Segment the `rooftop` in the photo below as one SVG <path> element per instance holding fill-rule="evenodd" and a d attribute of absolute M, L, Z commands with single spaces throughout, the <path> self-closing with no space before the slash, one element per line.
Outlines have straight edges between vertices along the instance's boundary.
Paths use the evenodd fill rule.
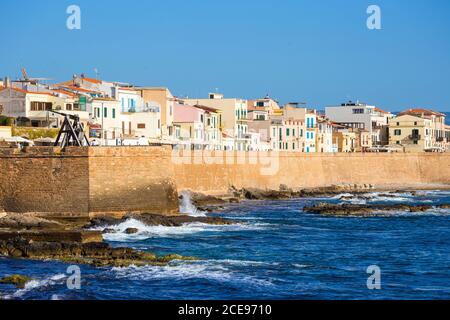
<path fill-rule="evenodd" d="M 194 105 L 193 106 L 193 107 L 201 109 L 205 111 L 210 112 L 216 113 L 221 112 L 219 109 L 214 108 L 201 105 L 196 104 Z"/>
<path fill-rule="evenodd" d="M 445 118 L 445 114 L 428 109 L 420 108 L 415 108 L 413 109 L 404 110 L 397 115 L 400 115 L 398 116 L 407 114 L 420 115 L 424 115 L 428 116 L 432 115 L 439 116 L 444 116 Z"/>

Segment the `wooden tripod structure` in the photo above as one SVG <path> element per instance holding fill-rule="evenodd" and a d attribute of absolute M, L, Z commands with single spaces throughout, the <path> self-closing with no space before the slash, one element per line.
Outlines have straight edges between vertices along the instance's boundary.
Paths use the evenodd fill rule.
<path fill-rule="evenodd" d="M 67 114 L 57 111 L 51 111 L 52 112 L 64 116 L 64 120 L 55 142 L 54 146 L 60 146 L 63 148 L 67 146 L 75 146 L 82 147 L 83 145 L 91 146 L 84 132 L 84 128 L 82 124 L 78 115 Z"/>

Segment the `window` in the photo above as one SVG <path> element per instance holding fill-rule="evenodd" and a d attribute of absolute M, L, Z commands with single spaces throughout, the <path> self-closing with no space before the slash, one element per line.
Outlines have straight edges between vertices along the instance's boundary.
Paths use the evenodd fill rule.
<path fill-rule="evenodd" d="M 279 139 L 282 139 L 282 128 L 279 128 Z"/>
<path fill-rule="evenodd" d="M 292 134 L 294 138 L 295 136 L 295 129 L 293 129 L 293 134 Z"/>
<path fill-rule="evenodd" d="M 417 126 L 417 122 L 414 122 L 414 126 Z"/>
<path fill-rule="evenodd" d="M 362 114 L 364 113 L 364 109 L 360 108 L 356 109 L 351 110 L 353 111 L 353 114 Z"/>
<path fill-rule="evenodd" d="M 80 105 L 78 103 L 74 103 L 73 106 L 73 110 L 80 110 Z"/>
<path fill-rule="evenodd" d="M 71 111 L 72 109 L 72 104 L 66 104 L 66 110 Z"/>
<path fill-rule="evenodd" d="M 256 105 L 258 106 L 256 107 L 264 107 L 264 102 L 260 101 L 258 101 Z"/>
<path fill-rule="evenodd" d="M 276 137 L 276 128 L 273 128 L 273 132 L 272 136 L 275 137 Z"/>
<path fill-rule="evenodd" d="M 112 110 L 112 118 L 115 119 L 116 115 L 116 110 L 114 107 Z"/>
<path fill-rule="evenodd" d="M 46 102 L 31 102 L 30 105 L 30 110 L 33 111 L 48 111 L 52 110 L 52 103 Z"/>
<path fill-rule="evenodd" d="M 401 130 L 400 129 L 396 129 L 395 131 L 394 129 L 394 135 L 399 136 L 401 135 Z"/>
<path fill-rule="evenodd" d="M 145 123 L 138 123 L 137 126 L 138 129 L 145 129 L 146 125 L 145 127 Z"/>
<path fill-rule="evenodd" d="M 107 118 L 107 108 L 104 108 L 104 118 Z"/>
<path fill-rule="evenodd" d="M 161 128 L 160 119 L 158 119 L 158 129 L 160 129 Z"/>
<path fill-rule="evenodd" d="M 286 136 L 289 136 L 290 134 L 290 129 L 288 128 L 286 128 Z"/>

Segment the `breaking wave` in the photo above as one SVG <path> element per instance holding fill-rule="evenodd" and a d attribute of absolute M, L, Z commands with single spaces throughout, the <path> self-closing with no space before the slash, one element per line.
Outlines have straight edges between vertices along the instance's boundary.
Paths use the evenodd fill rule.
<path fill-rule="evenodd" d="M 354 204 L 366 204 L 369 202 L 410 202 L 415 201 L 413 194 L 405 192 L 406 193 L 382 192 L 370 192 L 372 193 L 353 194 L 349 193 L 345 193 L 339 194 L 331 198 L 337 200 Z M 424 200 L 420 202 L 433 202 L 430 200 Z"/>
<path fill-rule="evenodd" d="M 115 277 L 119 279 L 125 279 L 141 281 L 148 281 L 164 279 L 182 280 L 191 279 L 202 279 L 214 282 L 222 283 L 226 283 L 238 286 L 242 285 L 259 287 L 264 286 L 273 286 L 271 279 L 263 279 L 253 276 L 244 274 L 236 270 L 232 270 L 233 266 L 238 267 L 243 265 L 258 264 L 260 263 L 252 261 L 220 260 L 205 260 L 203 261 L 186 262 L 184 261 L 175 261 L 166 266 L 147 266 L 139 267 L 135 266 L 123 267 L 113 267 L 112 271 Z"/>
<path fill-rule="evenodd" d="M 55 285 L 62 283 L 62 280 L 66 278 L 66 274 L 57 274 L 53 276 L 52 277 L 40 280 L 30 280 L 30 281 L 26 283 L 24 288 L 18 290 L 11 295 L 7 295 L 3 297 L 4 299 L 8 300 L 20 298 L 25 295 L 25 294 L 34 290 Z"/>
<path fill-rule="evenodd" d="M 180 213 L 187 214 L 187 215 L 199 217 L 200 216 L 204 217 L 206 214 L 205 212 L 200 210 L 192 203 L 191 194 L 191 193 L 187 191 L 183 191 L 182 193 L 181 191 L 181 199 L 180 208 Z"/>
<path fill-rule="evenodd" d="M 107 227 L 115 231 L 112 233 L 103 234 L 103 238 L 108 241 L 120 241 L 120 242 L 145 240 L 145 239 L 161 237 L 180 237 L 191 234 L 202 232 L 224 232 L 258 230 L 267 228 L 271 224 L 263 223 L 239 223 L 228 225 L 213 225 L 195 222 L 196 223 L 187 223 L 180 226 L 149 226 L 140 221 L 131 218 L 119 224 Z M 138 229 L 138 232 L 134 234 L 126 234 L 125 230 L 129 228 L 134 228 Z M 101 230 L 104 228 L 96 228 L 96 230 Z"/>

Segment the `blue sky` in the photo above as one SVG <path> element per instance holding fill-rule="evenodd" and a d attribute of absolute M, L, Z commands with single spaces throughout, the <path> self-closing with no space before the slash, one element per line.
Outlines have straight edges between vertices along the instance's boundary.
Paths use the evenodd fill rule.
<path fill-rule="evenodd" d="M 304 101 L 310 106 L 318 108 L 356 98 L 392 111 L 413 107 L 427 107 L 450 112 L 450 0 L 304 0 L 173 0 L 157 1 L 131 0 L 125 1 L 81 0 L 30 0 L 26 1 L 3 1 L 0 13 L 0 29 L 2 33 L 2 45 L 0 49 L 0 76 L 9 75 L 14 78 L 20 74 L 20 67 L 25 66 L 32 77 L 49 77 L 58 81 L 70 78 L 73 73 L 93 75 L 96 67 L 104 80 L 131 82 L 137 85 L 166 86 L 177 96 L 202 97 L 216 88 L 227 96 L 250 98 L 262 97 L 267 93 L 281 102 Z M 367 30 L 366 25 L 366 10 L 369 4 L 379 4 L 382 14 L 382 30 Z M 81 30 L 67 30 L 66 25 L 66 8 L 72 4 L 79 5 L 82 13 Z"/>

